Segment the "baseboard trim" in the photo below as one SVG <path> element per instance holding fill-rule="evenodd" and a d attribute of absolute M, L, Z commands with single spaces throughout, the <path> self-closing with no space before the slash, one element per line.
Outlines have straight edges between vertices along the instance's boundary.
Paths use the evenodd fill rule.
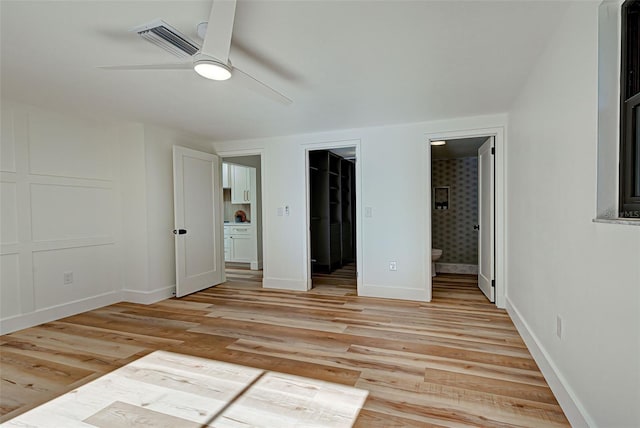
<path fill-rule="evenodd" d="M 506 299 L 506 309 L 518 331 L 523 339 L 528 348 L 564 412 L 568 419 L 572 427 L 595 427 L 596 425 L 592 418 L 588 414 L 578 399 L 568 383 L 536 336 L 532 331 L 520 313 L 507 296 Z"/>
<path fill-rule="evenodd" d="M 119 290 L 87 298 L 39 310 L 32 312 L 11 317 L 0 320 L 0 334 L 4 335 L 19 330 L 31 327 L 88 311 L 113 304 L 121 301 L 121 291 Z"/>
<path fill-rule="evenodd" d="M 297 280 L 277 278 L 263 278 L 263 288 L 274 289 L 278 289 L 298 291 L 307 291 L 307 280 Z"/>
<path fill-rule="evenodd" d="M 388 286 L 365 284 L 358 290 L 358 295 L 362 297 L 389 298 L 388 299 L 406 300 L 426 302 L 428 301 L 428 291 L 424 288 L 407 288 Z"/>
<path fill-rule="evenodd" d="M 122 290 L 122 301 L 131 302 L 129 303 L 146 304 L 144 305 L 155 303 L 175 296 L 176 285 L 165 287 L 149 291 L 142 291 L 126 289 Z"/>
<path fill-rule="evenodd" d="M 253 270 L 258 270 L 262 269 L 262 262 L 260 261 L 253 261 L 255 262 L 250 262 L 250 269 Z"/>

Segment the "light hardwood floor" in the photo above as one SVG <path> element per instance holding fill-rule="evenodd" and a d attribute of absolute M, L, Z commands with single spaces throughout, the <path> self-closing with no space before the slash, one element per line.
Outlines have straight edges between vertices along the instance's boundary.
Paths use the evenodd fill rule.
<path fill-rule="evenodd" d="M 312 281 L 313 293 L 320 294 L 347 296 L 354 296 L 357 294 L 356 275 L 356 268 L 355 263 L 350 263 L 328 274 L 326 273 L 312 273 Z"/>
<path fill-rule="evenodd" d="M 179 299 L 170 299 L 151 305 L 120 303 L 0 337 L 2 388 L 0 392 L 0 420 L 6 420 L 153 351 L 160 349 L 353 386 L 369 391 L 369 396 L 356 422 L 357 427 L 426 427 L 430 426 L 511 427 L 543 427 L 570 426 L 507 314 L 488 302 L 477 288 L 473 276 L 439 275 L 434 282 L 434 300 L 430 303 L 361 298 L 346 287 L 318 284 L 309 294 L 259 289 L 259 275 L 236 267 L 228 283 Z"/>

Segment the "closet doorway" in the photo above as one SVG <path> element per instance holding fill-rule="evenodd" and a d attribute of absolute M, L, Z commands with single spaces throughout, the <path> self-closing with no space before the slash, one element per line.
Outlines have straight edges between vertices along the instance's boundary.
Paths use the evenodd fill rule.
<path fill-rule="evenodd" d="M 357 266 L 357 201 L 356 146 L 308 150 L 308 193 L 309 257 L 310 281 L 309 288 L 343 294 L 357 294 L 358 271 Z"/>

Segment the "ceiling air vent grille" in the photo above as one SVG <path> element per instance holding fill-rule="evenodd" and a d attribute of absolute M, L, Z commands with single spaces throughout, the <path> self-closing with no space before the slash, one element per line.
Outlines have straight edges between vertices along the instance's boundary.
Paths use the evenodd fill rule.
<path fill-rule="evenodd" d="M 190 40 L 177 30 L 162 20 L 158 20 L 151 23 L 130 30 L 136 32 L 144 39 L 160 47 L 178 57 L 183 58 L 189 57 L 200 51 L 200 46 L 196 43 Z"/>

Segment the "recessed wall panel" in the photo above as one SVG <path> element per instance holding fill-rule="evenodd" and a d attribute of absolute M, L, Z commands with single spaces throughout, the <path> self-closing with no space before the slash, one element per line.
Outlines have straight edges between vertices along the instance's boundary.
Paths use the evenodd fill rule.
<path fill-rule="evenodd" d="M 20 296 L 19 269 L 19 258 L 17 254 L 9 254 L 0 256 L 0 318 L 4 319 L 21 313 Z"/>
<path fill-rule="evenodd" d="M 112 179 L 111 168 L 111 144 L 108 140 L 110 133 L 104 125 L 86 120 L 78 120 L 61 115 L 50 113 L 38 112 L 29 114 L 29 157 L 30 173 L 35 174 L 68 177 L 108 180 Z"/>
<path fill-rule="evenodd" d="M 113 245 L 92 246 L 34 252 L 33 257 L 35 308 L 42 309 L 92 297 L 112 291 L 116 288 L 116 271 L 115 258 Z M 65 274 L 72 279 L 71 283 L 65 285 Z"/>
<path fill-rule="evenodd" d="M 209 193 L 205 199 L 202 195 L 202 190 L 203 183 L 213 183 L 211 163 L 200 159 L 184 156 L 183 160 L 185 169 L 184 178 L 184 202 L 185 210 L 184 219 L 185 225 L 197 232 L 185 239 L 186 265 L 186 273 L 187 277 L 215 270 L 216 262 L 214 243 L 212 239 L 214 232 L 213 224 L 217 213 L 214 210 L 213 196 Z"/>
<path fill-rule="evenodd" d="M 17 188 L 16 183 L 6 182 L 0 182 L 0 244 L 10 244 L 18 242 L 17 201 Z"/>
<path fill-rule="evenodd" d="M 1 113 L 0 140 L 0 171 L 9 172 L 16 172 L 15 151 L 15 144 L 12 115 L 10 111 L 5 110 Z"/>
<path fill-rule="evenodd" d="M 31 184 L 32 233 L 34 241 L 47 241 L 112 236 L 113 232 L 114 215 L 113 208 L 113 189 L 53 185 Z"/>

